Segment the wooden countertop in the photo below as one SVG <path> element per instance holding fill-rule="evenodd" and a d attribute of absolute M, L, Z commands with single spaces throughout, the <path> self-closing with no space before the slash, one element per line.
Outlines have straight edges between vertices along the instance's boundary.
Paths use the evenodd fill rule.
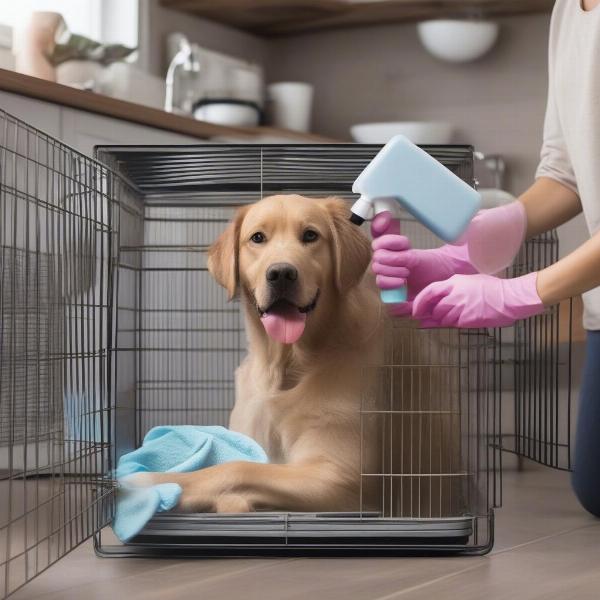
<path fill-rule="evenodd" d="M 170 113 L 157 109 L 74 88 L 7 70 L 0 68 L 0 90 L 14 93 L 29 97 L 143 125 L 203 139 L 218 137 L 237 137 L 242 141 L 246 139 L 250 142 L 257 138 L 281 138 L 291 142 L 322 143 L 330 143 L 336 140 L 313 134 L 306 134 L 270 127 L 237 128 L 217 125 Z"/>

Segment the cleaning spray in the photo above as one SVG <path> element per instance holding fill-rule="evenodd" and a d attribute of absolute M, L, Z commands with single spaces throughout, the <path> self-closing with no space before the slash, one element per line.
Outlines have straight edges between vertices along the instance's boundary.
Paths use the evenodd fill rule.
<path fill-rule="evenodd" d="M 462 236 L 480 207 L 481 201 L 479 193 L 429 154 L 403 136 L 399 135 L 392 138 L 379 152 L 354 182 L 353 192 L 361 195 L 352 207 L 350 221 L 359 226 L 366 220 L 384 211 L 390 211 L 395 218 L 399 218 L 399 210 L 403 208 L 436 235 L 446 242 L 455 242 Z M 407 300 L 406 286 L 397 289 L 380 291 L 383 303 L 401 303 Z"/>

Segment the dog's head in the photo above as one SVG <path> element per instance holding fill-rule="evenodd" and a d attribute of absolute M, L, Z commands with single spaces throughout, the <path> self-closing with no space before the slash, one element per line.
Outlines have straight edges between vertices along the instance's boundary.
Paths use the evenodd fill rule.
<path fill-rule="evenodd" d="M 250 206 L 239 209 L 234 219 L 210 249 L 208 263 L 209 271 L 228 292 L 230 300 L 241 291 L 256 308 L 256 313 L 268 334 L 277 341 L 288 344 L 297 342 L 314 313 L 320 311 L 324 305 L 331 306 L 362 280 L 371 256 L 369 242 L 356 226 L 350 223 L 348 208 L 342 200 L 333 198 L 314 199 L 291 195 L 268 197 Z"/>

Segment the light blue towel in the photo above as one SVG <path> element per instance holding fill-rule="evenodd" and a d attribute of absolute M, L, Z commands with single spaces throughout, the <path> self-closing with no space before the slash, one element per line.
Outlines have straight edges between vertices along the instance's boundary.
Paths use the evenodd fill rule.
<path fill-rule="evenodd" d="M 119 484 L 115 517 L 113 521 L 113 529 L 118 538 L 124 543 L 139 533 L 156 512 L 168 511 L 177 505 L 182 490 L 178 484 L 170 483 L 159 484 L 148 488 L 138 488 L 127 483 L 127 477 L 139 472 L 189 472 L 219 464 L 238 460 L 265 463 L 269 462 L 266 453 L 256 442 L 244 435 L 231 431 L 219 426 L 161 426 L 151 429 L 146 435 L 140 448 L 121 457 L 119 461 L 116 474 Z"/>

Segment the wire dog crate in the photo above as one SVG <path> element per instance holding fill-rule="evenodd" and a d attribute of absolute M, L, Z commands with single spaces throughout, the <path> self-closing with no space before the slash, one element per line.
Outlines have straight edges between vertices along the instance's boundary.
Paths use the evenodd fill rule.
<path fill-rule="evenodd" d="M 352 182 L 380 147 L 359 145 L 263 146 L 111 147 L 97 149 L 97 161 L 86 157 L 0 111 L 0 476 L 0 595 L 12 592 L 93 534 L 99 554 L 135 556 L 301 553 L 482 553 L 493 544 L 493 511 L 501 502 L 501 449 L 507 449 L 553 466 L 569 468 L 569 340 L 560 343 L 558 307 L 521 325 L 501 331 L 420 330 L 401 320 L 395 323 L 387 341 L 385 364 L 375 365 L 377 389 L 363 398 L 361 409 L 361 447 L 374 449 L 380 459 L 374 472 L 365 458 L 361 465 L 361 507 L 357 513 L 255 513 L 248 515 L 166 514 L 155 517 L 129 545 L 111 545 L 101 531 L 113 514 L 116 484 L 112 476 L 118 457 L 138 447 L 149 428 L 164 424 L 226 425 L 235 397 L 232 374 L 246 352 L 244 326 L 238 304 L 226 304 L 225 294 L 207 274 L 206 251 L 239 206 L 279 192 L 351 198 Z M 550 234 L 527 244 L 514 268 L 517 272 L 539 268 L 556 258 L 557 236 Z M 468 183 L 473 184 L 472 150 L 464 145 L 425 149 Z M 403 227 L 416 246 L 426 248 L 437 243 L 431 234 L 407 215 Z"/>

